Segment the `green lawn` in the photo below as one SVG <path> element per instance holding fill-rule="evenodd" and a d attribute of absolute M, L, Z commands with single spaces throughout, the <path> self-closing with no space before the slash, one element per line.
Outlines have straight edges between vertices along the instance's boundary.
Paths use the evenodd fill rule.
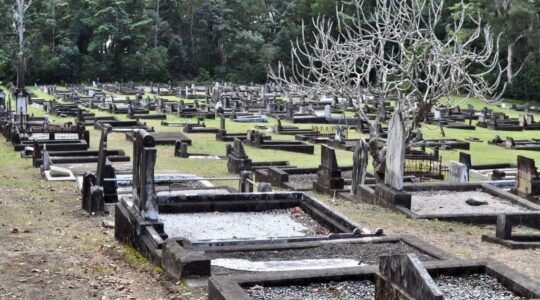
<path fill-rule="evenodd" d="M 540 152 L 508 150 L 498 146 L 488 145 L 487 141 L 498 135 L 502 138 L 509 136 L 519 139 L 526 139 L 540 136 L 540 132 L 532 131 L 513 132 L 495 131 L 477 127 L 476 130 L 445 129 L 446 138 L 453 138 L 464 139 L 470 136 L 478 137 L 483 142 L 471 142 L 471 151 L 473 164 L 479 164 L 499 162 L 515 163 L 517 155 L 522 155 L 540 161 Z M 202 176 L 209 176 L 214 177 L 227 175 L 226 161 L 222 160 L 188 159 L 173 157 L 174 146 L 158 146 L 158 158 L 156 169 L 163 170 L 192 173 Z M 315 155 L 309 155 L 291 152 L 259 149 L 245 145 L 246 153 L 255 161 L 289 160 L 290 164 L 300 167 L 317 167 L 320 162 L 320 145 L 315 145 Z M 185 134 L 192 139 L 193 144 L 188 151 L 192 153 L 205 153 L 217 155 L 225 155 L 226 142 L 216 141 L 214 134 Z M 109 148 L 123 149 L 131 156 L 132 150 L 132 144 L 125 140 L 125 135 L 121 133 L 112 133 L 109 139 Z M 226 119 L 226 128 L 229 133 L 245 133 L 255 125 L 254 123 L 239 123 Z M 508 109 L 504 109 L 475 100 L 470 100 L 469 103 L 478 108 L 488 107 L 503 112 L 516 118 L 520 113 Z M 424 137 L 428 139 L 433 138 L 443 138 L 438 127 L 434 125 L 423 125 Z M 159 120 L 147 120 L 146 123 L 157 131 L 181 132 L 183 128 L 161 126 Z M 339 165 L 352 165 L 352 152 L 336 150 Z M 448 150 L 440 152 L 445 163 L 449 161 L 458 159 L 459 150 Z M 91 148 L 98 149 L 100 131 L 89 128 L 91 132 Z M 292 140 L 295 136 L 268 133 L 275 140 Z M 187 119 L 168 114 L 167 121 L 184 121 L 196 122 L 196 118 Z M 38 90 L 30 88 L 35 94 L 50 101 L 53 97 L 43 93 Z M 205 121 L 206 125 L 212 127 L 219 127 L 219 119 Z M 44 115 L 43 110 L 31 106 L 29 112 L 38 115 Z M 61 118 L 48 116 L 56 122 L 62 122 L 71 121 L 71 118 Z M 351 130 L 348 138 L 357 138 L 363 135 Z M 107 115 L 108 113 L 93 109 L 92 111 L 98 115 Z M 167 96 L 167 99 L 180 101 L 181 97 Z M 300 128 L 311 128 L 312 124 L 299 124 Z M 119 120 L 127 120 L 126 115 L 115 115 Z M 275 124 L 275 118 L 270 118 L 268 124 Z M 290 121 L 284 121 L 283 125 L 290 125 Z M 187 104 L 193 100 L 183 99 Z M 121 95 L 114 95 L 120 97 L 125 97 Z"/>

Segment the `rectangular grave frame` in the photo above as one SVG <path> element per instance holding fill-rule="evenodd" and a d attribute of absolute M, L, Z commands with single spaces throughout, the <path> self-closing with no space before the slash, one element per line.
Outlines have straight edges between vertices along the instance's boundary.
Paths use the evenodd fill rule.
<path fill-rule="evenodd" d="M 398 191 L 383 184 L 369 185 L 361 185 L 359 188 L 360 195 L 352 200 L 356 201 L 363 202 L 389 208 L 405 214 L 408 217 L 414 219 L 437 219 L 443 221 L 453 221 L 478 224 L 495 224 L 497 220 L 498 215 L 505 214 L 511 215 L 520 214 L 524 212 L 515 212 L 509 213 L 501 212 L 479 213 L 441 214 L 417 214 L 410 209 L 411 206 L 412 196 L 409 192 L 430 191 L 445 191 L 454 192 L 471 191 L 481 189 L 482 191 L 509 201 L 514 204 L 531 209 L 531 211 L 536 211 L 540 212 L 540 205 L 539 205 L 489 184 L 468 182 L 470 183 L 427 183 L 405 184 L 402 191 Z"/>
<path fill-rule="evenodd" d="M 282 272 L 240 275 L 218 276 L 210 278 L 208 285 L 208 300 L 247 300 L 251 299 L 243 288 L 256 285 L 268 286 L 297 285 L 322 282 L 356 280 L 369 280 L 374 283 L 379 280 L 385 281 L 376 266 L 357 267 L 336 269 Z M 540 284 L 520 273 L 502 264 L 490 259 L 463 261 L 459 260 L 433 261 L 423 263 L 428 272 L 431 276 L 444 275 L 456 276 L 483 273 L 495 278 L 508 289 L 522 297 L 533 298 L 540 298 Z"/>
<path fill-rule="evenodd" d="M 218 211 L 223 212 L 243 212 L 290 208 L 298 206 L 320 224 L 334 233 L 334 238 L 373 237 L 380 235 L 363 232 L 360 225 L 354 222 L 315 199 L 303 193 L 297 192 L 282 192 L 278 193 L 242 193 L 166 196 L 157 198 L 160 213 L 189 213 Z M 122 197 L 116 206 L 115 215 L 115 236 L 117 240 L 128 244 L 138 250 L 156 264 L 162 266 L 162 260 L 167 260 L 169 264 L 173 264 L 178 271 L 170 273 L 177 274 L 206 276 L 210 275 L 210 261 L 203 256 L 201 251 L 185 251 L 181 245 L 190 245 L 192 242 L 182 237 L 169 237 L 162 222 L 144 220 L 133 204 L 133 199 L 129 197 Z M 330 236 L 314 235 L 299 237 L 287 237 L 271 239 L 249 240 L 229 240 L 217 241 L 212 245 L 227 246 L 232 246 L 241 244 L 250 245 L 270 243 L 274 245 L 296 242 L 305 242 L 331 239 Z M 170 250 L 165 250 L 168 246 Z"/>
<path fill-rule="evenodd" d="M 540 235 L 536 234 L 512 234 L 512 228 L 517 225 L 523 225 L 530 228 L 540 229 L 540 212 L 534 212 L 532 213 L 525 213 L 512 215 L 506 214 L 499 215 L 497 219 L 496 231 L 495 235 L 491 234 L 486 234 L 482 235 L 482 241 L 494 243 L 502 245 L 511 249 L 529 249 L 540 248 Z"/>

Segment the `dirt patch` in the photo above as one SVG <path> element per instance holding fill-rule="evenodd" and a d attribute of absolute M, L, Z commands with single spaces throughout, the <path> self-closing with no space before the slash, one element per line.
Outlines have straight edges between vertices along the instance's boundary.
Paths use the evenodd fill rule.
<path fill-rule="evenodd" d="M 39 179 L 38 170 L 30 167 L 30 161 L 18 159 L 8 162 L 0 161 L 1 176 L 0 181 L 0 271 L 0 299 L 178 299 L 206 299 L 205 289 L 187 289 L 177 285 L 166 277 L 163 271 L 153 266 L 145 259 L 131 260 L 132 251 L 115 241 L 113 230 L 102 228 L 100 217 L 87 217 L 80 208 L 80 195 L 75 189 L 73 183 L 50 183 Z M 6 145 L 0 145 L 0 152 L 7 153 Z"/>

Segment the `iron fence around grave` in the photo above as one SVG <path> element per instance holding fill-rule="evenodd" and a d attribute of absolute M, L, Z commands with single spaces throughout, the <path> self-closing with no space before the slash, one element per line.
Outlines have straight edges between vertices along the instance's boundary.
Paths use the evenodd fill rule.
<path fill-rule="evenodd" d="M 313 126 L 312 124 L 311 129 L 315 138 L 329 136 L 335 136 L 335 135 L 337 131 L 337 126 Z M 343 127 L 343 132 L 342 130 L 345 139 L 348 139 L 349 133 L 349 128 L 347 127 Z"/>
<path fill-rule="evenodd" d="M 404 169 L 404 174 L 411 176 L 411 175 L 415 176 L 418 180 L 423 181 L 444 180 L 448 174 L 448 166 L 444 165 L 440 156 L 431 154 L 408 154 L 405 156 Z"/>

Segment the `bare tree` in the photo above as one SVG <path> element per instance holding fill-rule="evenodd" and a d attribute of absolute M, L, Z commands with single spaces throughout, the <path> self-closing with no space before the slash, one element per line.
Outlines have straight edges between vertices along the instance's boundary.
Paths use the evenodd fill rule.
<path fill-rule="evenodd" d="M 508 68 L 498 58 L 498 37 L 493 36 L 488 25 L 483 27 L 481 17 L 468 14 L 465 3 L 461 2 L 461 13 L 454 15 L 454 21 L 443 38 L 437 35 L 445 1 L 435 0 L 403 1 L 376 0 L 372 10 L 361 0 L 352 0 L 337 8 L 337 23 L 321 17 L 313 19 L 314 31 L 311 43 L 307 40 L 304 29 L 303 34 L 293 45 L 291 64 L 287 67 L 282 63 L 269 71 L 269 77 L 285 90 L 298 91 L 311 95 L 333 93 L 356 101 L 360 114 L 364 116 L 361 103 L 362 95 L 367 93 L 386 100 L 391 96 L 397 99 L 396 107 L 406 120 L 406 141 L 412 139 L 413 133 L 428 112 L 440 105 L 455 106 L 472 97 L 478 98 L 486 102 L 497 102 L 506 86 L 502 79 Z M 474 31 L 466 31 L 464 27 L 466 23 L 475 25 Z M 345 13 L 346 8 L 355 10 L 352 15 Z"/>

